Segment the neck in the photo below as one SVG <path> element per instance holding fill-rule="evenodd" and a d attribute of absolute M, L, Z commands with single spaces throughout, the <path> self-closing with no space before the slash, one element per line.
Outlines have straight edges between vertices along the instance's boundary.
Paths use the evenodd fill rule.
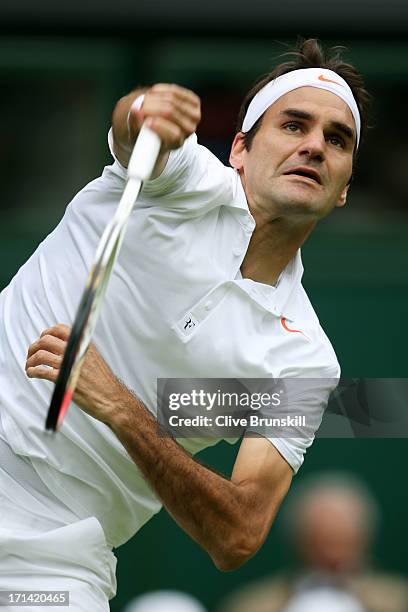
<path fill-rule="evenodd" d="M 316 224 L 316 220 L 295 220 L 284 217 L 278 217 L 270 219 L 264 218 L 255 211 L 251 211 L 256 221 L 256 227 L 251 238 L 247 252 L 241 266 L 242 276 L 265 284 L 275 285 L 281 273 L 310 234 Z"/>

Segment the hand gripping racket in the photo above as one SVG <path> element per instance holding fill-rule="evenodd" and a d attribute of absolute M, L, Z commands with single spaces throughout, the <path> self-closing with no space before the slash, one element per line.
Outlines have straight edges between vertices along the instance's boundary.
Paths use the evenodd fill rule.
<path fill-rule="evenodd" d="M 99 244 L 76 315 L 71 331 L 51 401 L 45 425 L 47 430 L 58 431 L 72 399 L 86 352 L 89 346 L 97 321 L 101 305 L 115 261 L 120 250 L 130 215 L 141 188 L 142 182 L 150 177 L 156 162 L 160 149 L 161 144 L 159 136 L 144 124 L 141 129 L 130 159 L 128 167 L 128 179 L 117 209 L 112 219 L 106 227 Z"/>

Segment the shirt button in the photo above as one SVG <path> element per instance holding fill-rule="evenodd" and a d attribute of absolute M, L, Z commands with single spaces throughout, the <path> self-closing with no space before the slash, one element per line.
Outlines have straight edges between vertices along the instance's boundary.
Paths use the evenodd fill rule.
<path fill-rule="evenodd" d="M 244 250 L 242 247 L 235 247 L 233 250 L 233 255 L 238 256 L 242 254 Z"/>
<path fill-rule="evenodd" d="M 211 300 L 207 301 L 204 305 L 205 310 L 207 311 L 211 310 L 213 304 Z"/>

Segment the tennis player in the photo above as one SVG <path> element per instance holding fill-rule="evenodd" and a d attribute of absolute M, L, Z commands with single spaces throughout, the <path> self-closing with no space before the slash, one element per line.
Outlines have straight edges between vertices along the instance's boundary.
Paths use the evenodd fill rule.
<path fill-rule="evenodd" d="M 228 168 L 198 143 L 194 132 L 201 115 L 198 96 L 176 85 L 159 84 L 121 99 L 115 109 L 110 144 L 116 161 L 74 198 L 57 228 L 45 240 L 0 296 L 0 385 L 2 466 L 0 470 L 2 521 L 0 532 L 0 589 L 68 590 L 74 610 L 108 610 L 108 599 L 115 594 L 115 558 L 111 549 L 125 542 L 164 505 L 181 527 L 206 550 L 220 570 L 238 568 L 260 548 L 318 427 L 329 393 L 339 375 L 338 361 L 301 284 L 303 270 L 299 249 L 319 220 L 346 202 L 354 161 L 365 124 L 367 96 L 356 68 L 344 63 L 337 53 L 325 55 L 315 40 L 309 40 L 252 89 L 243 102 Z M 192 455 L 212 441 L 158 437 L 156 423 L 156 379 L 161 378 L 306 378 L 321 381 L 299 399 L 300 407 L 314 425 L 290 438 L 266 436 L 243 438 L 230 480 L 222 477 L 196 461 Z M 93 346 L 88 353 L 73 405 L 56 437 L 44 434 L 44 419 L 69 332 L 75 311 L 99 238 L 116 207 L 126 182 L 126 167 L 132 145 L 144 119 L 160 135 L 163 145 L 153 178 L 145 183 L 107 292 Z"/>

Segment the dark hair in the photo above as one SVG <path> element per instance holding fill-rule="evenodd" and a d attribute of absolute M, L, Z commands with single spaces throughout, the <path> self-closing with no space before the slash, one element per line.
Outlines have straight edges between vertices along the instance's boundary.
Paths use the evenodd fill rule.
<path fill-rule="evenodd" d="M 341 56 L 346 49 L 345 47 L 334 47 L 324 50 L 316 39 L 300 40 L 296 48 L 280 56 L 288 60 L 279 64 L 268 74 L 262 77 L 247 94 L 244 99 L 239 112 L 237 126 L 237 132 L 241 131 L 242 126 L 249 104 L 257 93 L 269 82 L 282 75 L 295 70 L 307 68 L 324 68 L 332 70 L 341 76 L 350 86 L 359 110 L 361 119 L 361 141 L 367 127 L 369 106 L 371 97 L 364 87 L 363 79 L 355 67 L 348 63 L 344 62 Z M 249 131 L 245 133 L 244 142 L 246 149 L 250 149 L 255 135 L 260 128 L 263 116 L 261 116 Z"/>

